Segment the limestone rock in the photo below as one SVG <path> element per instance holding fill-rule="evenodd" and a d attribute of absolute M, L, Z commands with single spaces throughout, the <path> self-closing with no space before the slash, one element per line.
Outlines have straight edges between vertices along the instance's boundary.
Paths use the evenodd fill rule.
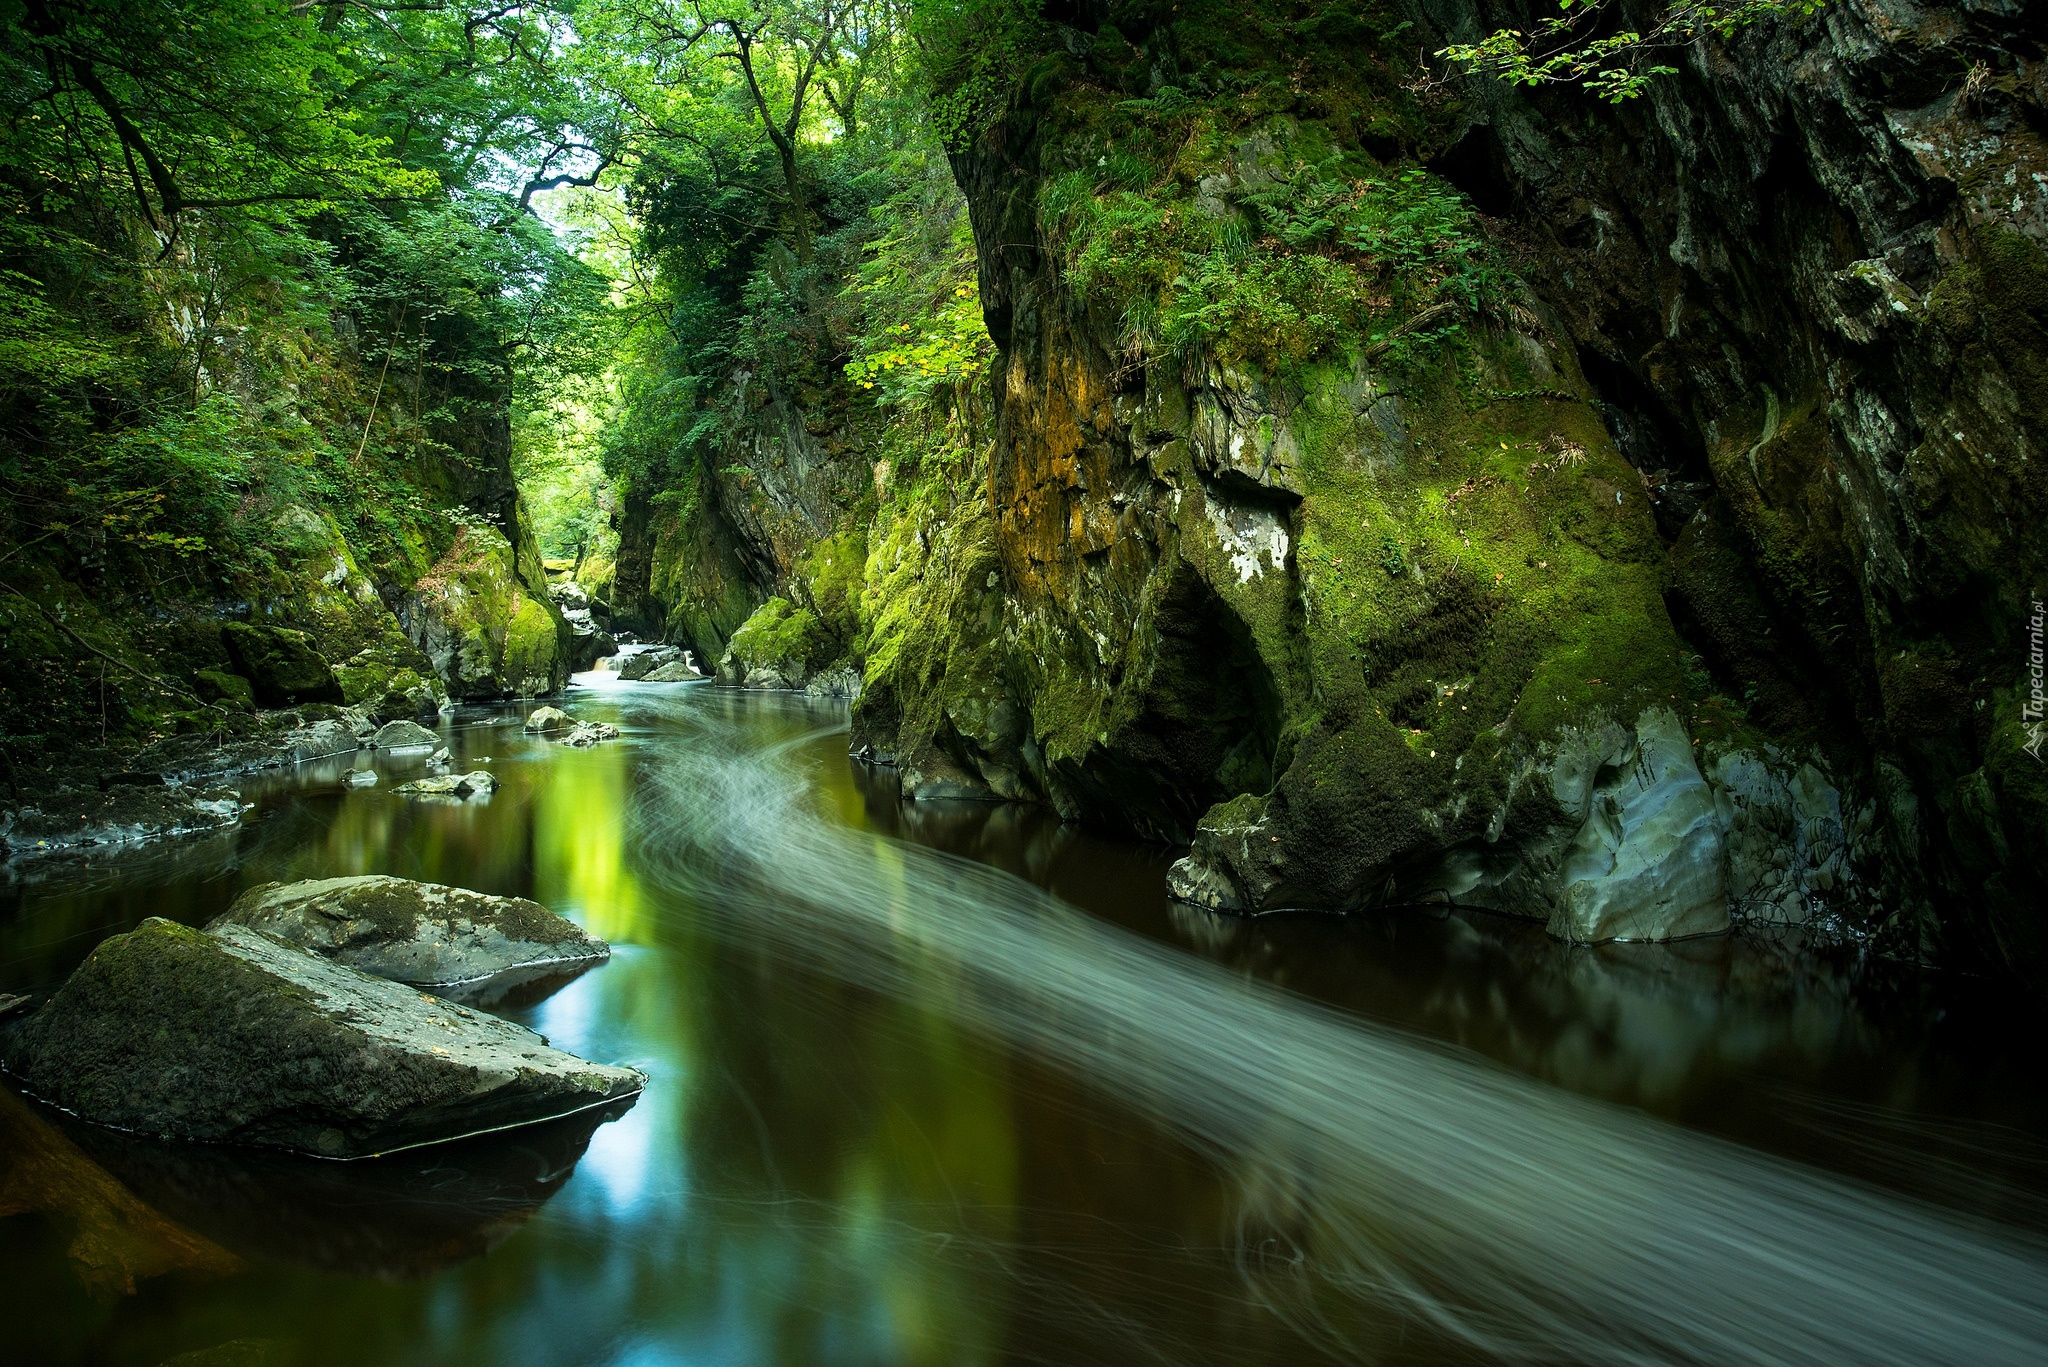
<path fill-rule="evenodd" d="M 516 970 L 562 971 L 573 966 L 588 967 L 609 957 L 610 946 L 536 902 L 384 875 L 366 875 L 260 886 L 245 893 L 206 929 L 243 926 L 313 951 L 373 976 L 437 990 L 479 983 Z"/>
<path fill-rule="evenodd" d="M 378 749 L 409 749 L 430 748 L 439 744 L 439 738 L 436 733 L 410 720 L 397 720 L 386 723 L 374 733 L 371 744 Z"/>
<path fill-rule="evenodd" d="M 545 733 L 556 730 L 564 730 L 576 726 L 576 720 L 560 709 L 552 706 L 542 706 L 532 711 L 525 720 L 524 731 Z"/>
<path fill-rule="evenodd" d="M 363 1157 L 565 1115 L 639 1092 L 646 1079 L 637 1070 L 593 1064 L 552 1048 L 531 1030 L 363 973 L 235 924 L 208 934 L 154 918 L 101 944 L 42 1009 L 12 1029 L 4 1047 L 6 1068 L 32 1094 L 92 1122 L 168 1138 L 282 1148 L 329 1158 Z"/>
<path fill-rule="evenodd" d="M 320 654 L 307 632 L 231 621 L 222 627 L 222 642 L 234 662 L 236 673 L 250 681 L 256 701 L 271 708 L 306 702 L 340 703 L 344 700 L 342 688 L 327 660 Z"/>
<path fill-rule="evenodd" d="M 1553 934 L 1573 941 L 1658 940 L 1726 931 L 1730 926 L 1722 825 L 1711 790 L 1699 772 L 1685 728 L 1669 709 L 1651 709 L 1638 718 L 1634 746 L 1614 778 L 1593 788 L 1586 818 L 1565 857 L 1561 897 L 1548 925 Z"/>
<path fill-rule="evenodd" d="M 461 799 L 475 797 L 488 797 L 494 792 L 497 781 L 489 772 L 480 770 L 458 775 L 450 774 L 436 775 L 399 785 L 391 791 L 402 795 Z"/>

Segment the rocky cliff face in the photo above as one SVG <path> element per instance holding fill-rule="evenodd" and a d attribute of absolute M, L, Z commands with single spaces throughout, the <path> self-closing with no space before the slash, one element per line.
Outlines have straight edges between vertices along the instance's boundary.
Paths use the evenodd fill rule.
<path fill-rule="evenodd" d="M 866 684 L 854 717 L 855 753 L 899 764 L 911 795 L 1044 800 L 1066 815 L 1192 845 L 1172 876 L 1178 897 L 1228 912 L 1453 900 L 1539 917 L 1568 938 L 1655 938 L 1723 929 L 1734 919 L 1802 924 L 1902 953 L 2039 973 L 2045 786 L 2029 742 L 2028 621 L 2043 573 L 2039 442 L 2044 274 L 2038 17 L 2015 5 L 1948 11 L 1860 3 L 1700 54 L 1633 106 L 1475 87 L 1417 101 L 1401 84 L 1393 15 L 1333 10 L 1293 26 L 1260 14 L 1241 45 L 1199 15 L 1075 13 L 954 161 L 979 245 L 981 304 L 1000 355 L 988 397 L 913 440 L 944 489 L 893 490 L 871 434 L 858 429 L 816 460 L 803 440 L 720 475 L 715 498 L 733 535 L 696 562 L 720 588 L 704 594 L 677 576 L 672 612 L 724 613 L 781 592 L 759 635 L 782 641 L 821 579 L 794 549 L 803 535 L 861 538 L 867 558 L 850 640 Z M 1370 295 L 1374 323 L 1334 330 L 1306 304 L 1253 348 L 1242 323 L 1191 346 L 1134 341 L 1132 305 L 1186 286 L 1169 268 L 1121 302 L 1100 286 L 1185 220 L 1256 234 L 1259 269 L 1347 262 L 1345 242 L 1258 254 L 1305 227 L 1304 187 L 1334 164 L 1356 185 L 1454 183 L 1515 282 L 1489 300 Z M 1074 184 L 1124 215 L 1115 254 L 1079 264 L 1047 204 Z M 1515 19 L 1469 0 L 1427 0 L 1408 14 L 1439 45 Z M 806 483 L 857 489 L 872 470 L 877 503 L 804 501 Z M 778 429 L 828 429 L 797 401 Z M 1242 290 L 1213 311 L 1257 320 Z"/>
<path fill-rule="evenodd" d="M 1553 91 L 1534 99 L 1495 86 L 1470 89 L 1463 134 L 1437 161 L 1498 223 L 1599 393 L 1624 452 L 1658 491 L 1674 608 L 1690 639 L 1763 730 L 1826 754 L 1883 812 L 1886 916 L 1923 950 L 2041 973 L 2048 866 L 2048 792 L 2033 664 L 2048 576 L 2048 417 L 2048 106 L 2048 10 L 2014 0 L 1944 5 L 1858 0 L 1683 56 L 1642 101 L 1616 108 Z M 1460 39 L 1513 19 L 1506 7 L 1428 1 L 1420 7 L 1437 31 Z"/>

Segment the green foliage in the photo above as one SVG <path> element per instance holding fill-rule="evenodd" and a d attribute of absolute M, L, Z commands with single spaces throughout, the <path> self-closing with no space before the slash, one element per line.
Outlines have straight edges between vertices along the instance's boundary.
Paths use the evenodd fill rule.
<path fill-rule="evenodd" d="M 1566 84 L 1579 86 L 1613 104 L 1640 96 L 1654 77 L 1675 74 L 1676 67 L 1654 62 L 1652 54 L 1696 43 L 1710 35 L 1722 39 L 1759 22 L 1785 17 L 1807 17 L 1817 12 L 1827 0 L 1737 0 L 1721 6 L 1698 0 L 1679 0 L 1664 11 L 1651 29 L 1600 32 L 1611 0 L 1557 0 L 1558 13 L 1542 17 L 1533 31 L 1499 28 L 1476 44 L 1453 44 L 1435 54 L 1463 70 L 1520 85 Z"/>
<path fill-rule="evenodd" d="M 882 404 L 904 408 L 928 407 L 942 394 L 983 374 L 995 354 L 981 315 L 975 252 L 966 205 L 941 157 L 928 152 L 907 154 L 901 164 L 908 184 L 872 211 L 878 236 L 868 244 L 852 291 L 862 306 L 862 326 L 844 375 L 864 390 L 879 390 Z"/>
<path fill-rule="evenodd" d="M 1500 305 L 1510 281 L 1478 233 L 1470 207 L 1454 189 L 1420 167 L 1390 175 L 1356 155 L 1315 160 L 1293 157 L 1273 162 L 1247 157 L 1227 163 L 1236 174 L 1210 175 L 1193 188 L 1180 179 L 1142 190 L 1118 188 L 1102 174 L 1112 165 L 1073 171 L 1048 183 L 1039 199 L 1040 232 L 1065 263 L 1067 284 L 1083 299 L 1107 299 L 1122 318 L 1132 347 L 1271 365 L 1301 364 L 1361 335 L 1378 341 L 1427 309 L 1449 304 L 1470 315 Z M 1427 338 L 1410 332 L 1403 340 L 1411 347 Z"/>

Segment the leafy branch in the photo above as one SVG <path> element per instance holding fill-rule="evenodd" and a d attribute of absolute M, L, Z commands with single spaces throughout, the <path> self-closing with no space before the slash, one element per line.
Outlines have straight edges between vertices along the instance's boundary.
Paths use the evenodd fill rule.
<path fill-rule="evenodd" d="M 1533 31 L 1497 29 L 1477 44 L 1453 44 L 1435 54 L 1468 74 L 1487 75 L 1516 85 L 1574 84 L 1613 104 L 1639 96 L 1654 77 L 1676 73 L 1677 68 L 1654 61 L 1654 54 L 1697 43 L 1710 35 L 1723 39 L 1756 23 L 1785 16 L 1806 17 L 1818 11 L 1826 0 L 1737 0 L 1724 4 L 1679 0 L 1666 8 L 1649 30 L 1624 29 L 1601 36 L 1594 36 L 1615 0 L 1558 0 L 1558 13 L 1541 20 Z"/>

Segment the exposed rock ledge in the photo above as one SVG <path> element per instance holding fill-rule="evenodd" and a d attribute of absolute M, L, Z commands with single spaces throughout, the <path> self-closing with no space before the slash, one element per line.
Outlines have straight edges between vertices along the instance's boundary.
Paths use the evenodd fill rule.
<path fill-rule="evenodd" d="M 1875 807 L 1845 814 L 1840 792 L 1817 764 L 1773 750 L 1723 749 L 1711 754 L 1704 774 L 1680 719 L 1666 708 L 1642 712 L 1631 730 L 1615 722 L 1568 730 L 1562 742 L 1528 759 L 1489 826 L 1487 840 L 1397 872 L 1368 904 L 1444 902 L 1543 919 L 1553 935 L 1572 941 L 1663 940 L 1727 931 L 1737 918 L 1777 924 L 1807 924 L 1822 904 L 1840 908 L 1875 886 L 1868 837 Z M 1286 842 L 1277 838 L 1267 797 L 1244 797 L 1214 810 L 1200 823 L 1190 852 L 1168 874 L 1173 897 L 1212 910 L 1252 915 L 1293 905 Z M 1503 842 L 1512 807 L 1524 812 L 1533 790 L 1554 813 L 1543 829 Z"/>

